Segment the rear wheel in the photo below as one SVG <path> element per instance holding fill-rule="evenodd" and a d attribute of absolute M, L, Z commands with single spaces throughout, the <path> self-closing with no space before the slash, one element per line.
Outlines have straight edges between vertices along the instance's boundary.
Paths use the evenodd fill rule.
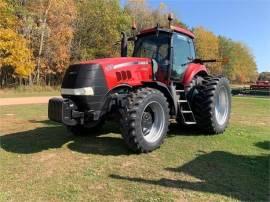
<path fill-rule="evenodd" d="M 192 110 L 195 116 L 198 128 L 205 132 L 212 134 L 216 134 L 224 132 L 228 124 L 230 116 L 231 106 L 231 94 L 228 80 L 223 77 L 207 77 L 203 78 L 201 77 L 197 77 L 195 82 L 194 79 L 186 89 L 187 91 L 187 98 L 191 105 Z"/>
<path fill-rule="evenodd" d="M 149 152 L 159 147 L 163 142 L 168 130 L 169 118 L 169 111 L 168 104 L 164 95 L 159 91 L 155 89 L 149 88 L 142 88 L 131 93 L 130 97 L 128 98 L 127 105 L 122 112 L 121 126 L 122 134 L 123 138 L 127 144 L 133 151 L 140 152 Z"/>

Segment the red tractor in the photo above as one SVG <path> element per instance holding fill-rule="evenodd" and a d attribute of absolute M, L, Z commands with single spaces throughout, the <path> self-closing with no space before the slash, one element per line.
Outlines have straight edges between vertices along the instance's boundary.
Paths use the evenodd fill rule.
<path fill-rule="evenodd" d="M 124 32 L 121 42 L 121 57 L 115 58 L 106 58 L 87 61 L 72 65 L 68 68 L 63 79 L 61 90 L 62 98 L 52 98 L 49 102 L 48 115 L 50 120 L 63 123 L 74 135 L 85 134 L 92 135 L 94 130 L 99 129 L 110 114 L 119 118 L 123 138 L 129 148 L 136 152 L 149 152 L 159 147 L 162 143 L 167 133 L 170 119 L 175 119 L 180 125 L 194 125 L 206 134 L 216 134 L 224 132 L 229 120 L 231 108 L 231 94 L 228 80 L 221 76 L 210 76 L 204 64 L 213 60 L 203 60 L 195 58 L 194 35 L 189 30 L 170 25 L 169 28 L 156 27 L 144 30 L 135 36 L 127 38 Z M 134 41 L 133 57 L 127 57 L 127 41 Z"/>
<path fill-rule="evenodd" d="M 270 82 L 266 80 L 257 80 L 255 84 L 250 85 L 250 89 L 253 90 L 270 90 Z"/>

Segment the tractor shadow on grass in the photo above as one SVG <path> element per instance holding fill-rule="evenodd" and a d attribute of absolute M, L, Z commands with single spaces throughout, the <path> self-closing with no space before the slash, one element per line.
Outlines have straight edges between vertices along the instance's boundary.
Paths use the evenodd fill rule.
<path fill-rule="evenodd" d="M 233 199 L 237 199 L 243 201 L 269 201 L 270 197 L 269 188 L 270 179 L 269 178 L 269 163 L 270 157 L 269 155 L 259 156 L 252 156 L 236 155 L 228 152 L 220 151 L 212 151 L 214 152 L 201 154 L 193 160 L 177 168 L 165 168 L 166 171 L 179 173 L 179 179 L 167 179 L 169 178 L 154 179 L 140 178 L 116 175 L 110 175 L 111 178 L 121 180 L 127 180 L 133 182 L 161 186 L 169 188 L 183 189 L 202 192 L 217 194 L 223 195 Z M 196 178 L 196 180 L 182 180 L 180 176 L 184 174 Z"/>
<path fill-rule="evenodd" d="M 84 153 L 106 155 L 125 155 L 134 154 L 127 147 L 120 135 L 120 131 L 117 123 L 111 122 L 107 122 L 104 126 L 102 130 L 95 134 L 87 136 L 75 136 L 69 133 L 66 128 L 61 125 L 51 121 L 47 120 L 39 121 L 33 120 L 29 120 L 30 124 L 35 124 L 37 125 L 35 129 L 8 134 L 0 136 L 0 140 L 1 148 L 9 152 L 27 154 L 35 153 L 50 149 L 60 148 L 66 144 L 68 148 L 74 151 Z M 175 125 L 170 125 L 171 130 L 168 134 L 168 137 L 172 137 L 178 135 L 194 135 L 194 131 L 190 129 L 183 129 L 179 128 Z M 41 123 L 44 126 L 40 126 Z"/>
<path fill-rule="evenodd" d="M 262 149 L 269 150 L 270 150 L 270 141 L 265 141 L 261 142 L 258 142 L 254 144 L 256 146 Z"/>
<path fill-rule="evenodd" d="M 191 126 L 187 125 L 182 125 L 175 123 L 171 123 L 169 126 L 169 131 L 167 135 L 167 137 L 184 136 L 196 136 L 207 135 L 205 134 L 200 131 L 194 126 L 190 125 Z"/>
<path fill-rule="evenodd" d="M 19 132 L 4 135 L 0 137 L 1 148 L 9 152 L 24 154 L 28 154 L 40 152 L 46 150 L 60 148 L 66 145 L 69 149 L 77 152 L 93 154 L 106 155 L 126 155 L 130 154 L 130 152 L 123 141 L 120 136 L 110 133 L 119 133 L 119 129 L 117 128 L 115 124 L 105 124 L 104 128 L 97 134 L 86 136 L 75 136 L 69 133 L 66 128 L 60 125 L 53 122 L 47 120 L 41 121 L 30 120 L 31 123 L 35 124 L 39 124 L 36 129 Z M 46 125 L 40 128 L 40 124 Z"/>

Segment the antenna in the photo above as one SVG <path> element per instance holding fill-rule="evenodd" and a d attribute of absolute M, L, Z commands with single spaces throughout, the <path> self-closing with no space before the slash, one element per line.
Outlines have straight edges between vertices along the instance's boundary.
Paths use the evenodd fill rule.
<path fill-rule="evenodd" d="M 157 22 L 156 31 L 156 35 L 158 38 L 159 34 L 160 24 L 158 23 Z"/>
<path fill-rule="evenodd" d="M 169 27 L 170 29 L 171 26 L 171 22 L 172 24 L 173 18 L 174 18 L 173 13 L 169 13 L 168 15 Z"/>

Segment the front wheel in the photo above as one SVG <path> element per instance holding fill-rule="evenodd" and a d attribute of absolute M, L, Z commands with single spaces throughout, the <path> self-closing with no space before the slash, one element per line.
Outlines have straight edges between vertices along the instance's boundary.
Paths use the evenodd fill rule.
<path fill-rule="evenodd" d="M 229 85 L 229 81 L 224 77 L 210 77 L 202 78 L 200 77 L 199 85 L 191 85 L 192 87 L 188 89 L 189 91 L 187 97 L 191 105 L 192 110 L 194 113 L 197 125 L 201 130 L 206 132 L 210 134 L 216 134 L 224 132 L 228 124 L 230 116 L 231 108 L 231 91 Z M 191 82 L 194 84 L 195 82 Z"/>
<path fill-rule="evenodd" d="M 159 147 L 163 142 L 168 130 L 169 118 L 169 110 L 167 101 L 164 95 L 159 91 L 155 89 L 149 88 L 141 88 L 130 94 L 127 105 L 122 112 L 121 126 L 122 134 L 123 138 L 131 150 L 138 152 L 149 152 Z"/>

